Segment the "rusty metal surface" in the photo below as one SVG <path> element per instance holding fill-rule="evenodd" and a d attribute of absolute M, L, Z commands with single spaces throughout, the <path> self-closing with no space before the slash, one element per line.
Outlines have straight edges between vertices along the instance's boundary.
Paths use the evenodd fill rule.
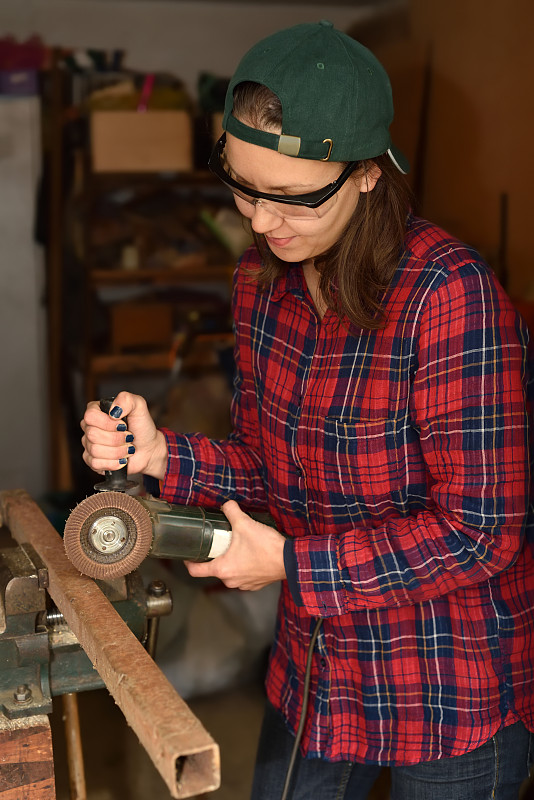
<path fill-rule="evenodd" d="M 16 542 L 31 544 L 47 568 L 49 577 L 48 592 L 89 657 L 160 773 L 173 797 L 184 798 L 216 790 L 220 784 L 220 767 L 219 748 L 125 624 L 95 582 L 79 573 L 65 556 L 62 539 L 27 493 L 18 491 L 0 492 L 0 514 Z"/>

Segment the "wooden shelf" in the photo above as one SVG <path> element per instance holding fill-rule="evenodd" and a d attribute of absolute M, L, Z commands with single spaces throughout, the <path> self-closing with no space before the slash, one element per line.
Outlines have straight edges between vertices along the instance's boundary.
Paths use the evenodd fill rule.
<path fill-rule="evenodd" d="M 236 261 L 215 238 L 205 232 L 200 212 L 206 207 L 216 209 L 227 202 L 219 181 L 210 172 L 156 173 L 93 173 L 85 158 L 80 210 L 83 221 L 83 251 L 85 286 L 83 361 L 86 400 L 99 396 L 98 385 L 102 379 L 127 373 L 170 372 L 178 355 L 184 356 L 191 338 L 202 336 L 197 318 L 207 314 L 211 325 L 229 326 L 223 314 L 229 303 L 230 286 Z M 135 266 L 127 268 L 120 262 L 128 246 L 136 249 Z M 125 193 L 126 201 L 108 203 L 107 196 L 117 191 Z M 187 330 L 187 342 L 176 341 L 180 326 Z M 195 319 L 189 320 L 185 307 L 192 304 L 191 312 Z M 101 224 L 101 236 L 92 235 Z M 110 228 L 106 227 L 106 218 L 111 219 Z M 207 345 L 216 348 L 218 344 L 213 342 Z"/>
<path fill-rule="evenodd" d="M 172 351 L 168 350 L 163 352 L 121 354 L 99 355 L 92 356 L 90 363 L 92 373 L 96 375 L 101 376 L 116 373 L 127 373 L 149 371 L 169 371 L 173 365 L 175 356 Z"/>
<path fill-rule="evenodd" d="M 225 264 L 209 264 L 196 257 L 178 267 L 166 268 L 108 269 L 89 269 L 90 281 L 92 286 L 113 286 L 146 284 L 169 285 L 180 284 L 185 282 L 230 281 L 236 262 Z"/>

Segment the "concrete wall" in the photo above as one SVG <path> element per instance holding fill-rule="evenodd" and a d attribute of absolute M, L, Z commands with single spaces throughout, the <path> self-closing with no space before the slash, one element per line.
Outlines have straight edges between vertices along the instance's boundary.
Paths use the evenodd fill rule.
<path fill-rule="evenodd" d="M 46 488 L 47 417 L 46 346 L 43 287 L 44 283 L 43 253 L 33 243 L 35 193 L 40 167 L 40 112 L 37 98 L 7 100 L 0 98 L 0 229 L 1 256 L 0 279 L 0 489 L 24 488 L 36 497 Z"/>

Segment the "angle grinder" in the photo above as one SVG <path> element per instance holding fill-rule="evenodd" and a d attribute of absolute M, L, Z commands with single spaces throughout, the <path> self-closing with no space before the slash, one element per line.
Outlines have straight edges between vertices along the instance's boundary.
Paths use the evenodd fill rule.
<path fill-rule="evenodd" d="M 147 556 L 196 561 L 206 561 L 223 554 L 230 546 L 232 535 L 230 524 L 222 512 L 195 506 L 174 505 L 151 496 L 134 496 L 127 493 L 138 485 L 127 479 L 127 466 L 118 470 L 106 472 L 104 481 L 95 485 L 96 494 L 88 497 L 76 506 L 67 519 L 64 531 L 64 546 L 68 558 L 81 573 L 97 579 L 106 580 L 126 575 L 136 569 Z M 107 399 L 99 401 L 101 410 L 108 414 L 113 401 Z M 273 524 L 266 514 L 255 517 L 268 524 Z"/>

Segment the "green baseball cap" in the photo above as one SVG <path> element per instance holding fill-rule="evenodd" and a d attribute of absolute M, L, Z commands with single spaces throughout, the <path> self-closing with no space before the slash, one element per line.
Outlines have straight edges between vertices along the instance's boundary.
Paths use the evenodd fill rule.
<path fill-rule="evenodd" d="M 258 42 L 242 58 L 228 86 L 222 128 L 239 139 L 292 156 L 308 159 L 338 161 L 358 161 L 387 153 L 397 168 L 404 173 L 409 172 L 409 161 L 391 142 L 389 128 L 393 118 L 393 103 L 389 78 L 381 64 L 369 50 L 348 35 L 334 28 L 331 22 L 323 20 L 318 23 L 305 23 L 282 30 Z M 232 115 L 234 89 L 240 83 L 249 81 L 264 85 L 277 95 L 282 105 L 282 131 L 280 135 L 250 127 Z"/>

